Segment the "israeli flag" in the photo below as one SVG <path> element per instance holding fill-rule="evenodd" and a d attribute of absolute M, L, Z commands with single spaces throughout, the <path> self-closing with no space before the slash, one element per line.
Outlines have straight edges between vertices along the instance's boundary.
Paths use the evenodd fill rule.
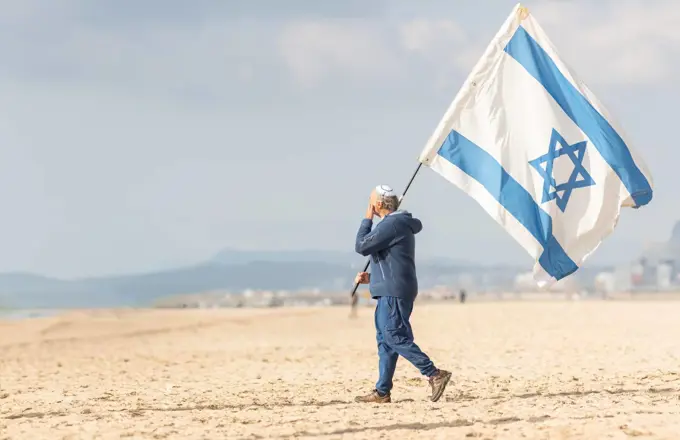
<path fill-rule="evenodd" d="M 527 9 L 518 4 L 477 63 L 421 153 L 419 160 L 472 197 L 535 258 L 534 277 L 540 287 L 545 287 L 572 274 L 615 228 L 622 206 L 639 207 L 650 203 L 653 191 L 651 175 L 604 107 L 562 60 L 546 35 Z"/>

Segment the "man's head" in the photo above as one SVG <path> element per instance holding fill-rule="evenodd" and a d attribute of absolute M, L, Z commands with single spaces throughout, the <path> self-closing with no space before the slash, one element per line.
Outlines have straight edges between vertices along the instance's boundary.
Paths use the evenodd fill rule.
<path fill-rule="evenodd" d="M 394 191 L 389 185 L 379 185 L 371 192 L 370 201 L 376 214 L 381 218 L 382 218 L 398 209 L 399 200 Z"/>

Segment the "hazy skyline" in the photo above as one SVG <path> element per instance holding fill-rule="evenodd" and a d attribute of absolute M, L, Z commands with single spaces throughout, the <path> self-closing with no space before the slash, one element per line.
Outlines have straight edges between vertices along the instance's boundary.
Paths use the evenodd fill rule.
<path fill-rule="evenodd" d="M 73 277 L 164 269 L 205 260 L 223 248 L 350 250 L 372 186 L 387 182 L 400 192 L 416 166 L 418 155 L 471 68 L 516 3 L 510 0 L 409 2 L 405 0 L 321 2 L 298 0 L 280 1 L 92 1 L 0 0 L 0 93 L 0 200 L 4 209 L 0 240 L 0 272 L 26 271 L 64 277 Z M 680 3 L 645 0 L 610 1 L 525 1 L 566 61 L 612 112 L 652 171 L 655 199 L 641 210 L 624 210 L 616 231 L 594 255 L 593 261 L 625 261 L 637 256 L 638 245 L 667 238 L 680 213 L 673 191 L 679 186 L 675 167 L 680 158 L 667 127 L 673 127 L 680 88 L 675 79 L 680 68 Z M 429 170 L 422 169 L 403 205 L 423 221 L 425 230 L 418 236 L 418 253 L 489 262 L 525 262 L 528 270 L 533 261 L 473 200 Z"/>

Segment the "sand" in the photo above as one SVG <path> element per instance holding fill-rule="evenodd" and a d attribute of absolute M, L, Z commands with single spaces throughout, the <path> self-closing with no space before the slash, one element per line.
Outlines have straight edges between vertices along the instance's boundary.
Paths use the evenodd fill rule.
<path fill-rule="evenodd" d="M 21 321 L 0 321 L 0 439 L 161 439 L 355 438 L 360 439 L 571 439 L 680 438 L 680 302 L 509 302 L 435 305 L 418 304 L 412 318 L 417 341 L 441 367 L 454 372 L 454 379 L 441 401 L 429 403 L 427 383 L 410 364 L 400 358 L 391 405 L 353 404 L 355 393 L 369 391 L 375 382 L 377 361 L 371 309 L 361 309 L 357 320 L 349 320 L 347 308 L 246 310 L 160 310 L 73 312 L 62 316 Z"/>

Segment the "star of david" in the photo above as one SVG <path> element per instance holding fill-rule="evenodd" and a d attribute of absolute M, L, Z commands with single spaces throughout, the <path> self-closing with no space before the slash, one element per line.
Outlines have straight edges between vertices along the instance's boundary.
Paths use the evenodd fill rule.
<path fill-rule="evenodd" d="M 583 165 L 585 149 L 588 141 L 584 141 L 569 145 L 561 135 L 554 128 L 551 135 L 548 153 L 528 162 L 544 179 L 542 204 L 555 199 L 559 209 L 564 212 L 574 189 L 595 185 L 594 181 Z M 554 160 L 567 154 L 574 166 L 574 168 L 567 182 L 563 183 L 557 184 L 553 176 L 553 172 Z M 558 143 L 560 147 L 558 150 Z"/>

